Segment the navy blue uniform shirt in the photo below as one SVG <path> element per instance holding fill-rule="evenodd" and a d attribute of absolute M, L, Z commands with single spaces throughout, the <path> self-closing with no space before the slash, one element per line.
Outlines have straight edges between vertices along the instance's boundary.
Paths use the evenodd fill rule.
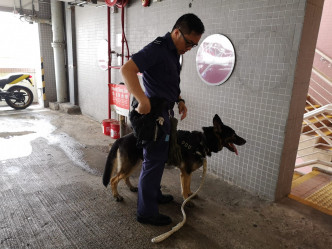
<path fill-rule="evenodd" d="M 156 38 L 155 40 L 133 55 L 132 59 L 138 67 L 140 72 L 143 73 L 143 82 L 145 89 L 145 94 L 149 97 L 156 97 L 165 99 L 172 103 L 176 102 L 180 94 L 180 69 L 179 56 L 170 34 L 169 31 L 165 36 Z"/>

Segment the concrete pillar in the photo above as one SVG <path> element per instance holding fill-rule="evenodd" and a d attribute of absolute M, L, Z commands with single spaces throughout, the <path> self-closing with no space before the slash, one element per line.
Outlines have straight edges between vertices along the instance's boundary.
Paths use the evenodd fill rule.
<path fill-rule="evenodd" d="M 65 3 L 66 27 L 66 35 L 67 55 L 68 77 L 69 91 L 69 95 L 70 103 L 74 105 L 78 105 L 78 90 L 77 73 L 76 46 L 76 40 L 75 17 L 75 7 L 71 6 L 67 3 Z"/>
<path fill-rule="evenodd" d="M 65 56 L 64 28 L 63 17 L 62 2 L 58 1 L 51 1 L 52 30 L 53 34 L 53 41 L 52 45 L 54 53 L 55 75 L 56 82 L 57 102 L 61 103 L 68 102 L 67 79 L 66 79 Z"/>

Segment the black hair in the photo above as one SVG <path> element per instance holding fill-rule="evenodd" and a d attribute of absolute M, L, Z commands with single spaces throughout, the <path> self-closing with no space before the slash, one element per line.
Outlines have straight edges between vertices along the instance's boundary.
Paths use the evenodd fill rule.
<path fill-rule="evenodd" d="M 173 27 L 172 31 L 175 29 L 179 29 L 185 34 L 191 34 L 189 33 L 194 32 L 197 34 L 203 34 L 205 30 L 204 26 L 202 22 L 199 17 L 198 17 L 194 14 L 190 13 L 182 15 L 179 19 L 178 19 Z"/>

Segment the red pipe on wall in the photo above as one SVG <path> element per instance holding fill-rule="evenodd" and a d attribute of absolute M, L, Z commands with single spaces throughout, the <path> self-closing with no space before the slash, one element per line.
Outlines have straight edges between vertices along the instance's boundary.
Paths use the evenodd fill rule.
<path fill-rule="evenodd" d="M 111 82 L 111 46 L 111 41 L 110 36 L 111 38 L 110 32 L 111 34 L 110 27 L 110 8 L 108 5 L 107 10 L 107 16 L 108 38 L 108 118 L 111 119 L 111 111 L 110 107 L 111 101 L 111 92 L 110 85 L 109 85 Z"/>
<path fill-rule="evenodd" d="M 127 40 L 125 35 L 124 26 L 124 7 L 122 7 L 121 19 L 122 27 L 122 66 L 124 63 L 124 57 L 126 57 L 128 61 L 129 60 L 130 56 L 129 48 Z M 127 56 L 124 56 L 124 41 L 126 44 L 127 52 Z"/>
<path fill-rule="evenodd" d="M 111 45 L 111 20 L 110 16 L 111 12 L 109 5 L 107 8 L 107 19 L 108 25 L 107 23 L 108 31 L 108 97 L 108 116 L 110 120 L 111 118 L 111 107 L 110 109 L 112 95 L 111 94 L 111 86 L 110 88 L 111 80 L 111 69 L 113 68 L 120 69 L 120 67 L 112 66 L 111 63 L 112 56 Z M 121 16 L 122 32 L 122 40 L 121 67 L 124 63 L 124 57 L 126 57 L 128 61 L 130 57 L 129 47 L 125 34 L 124 29 L 124 10 L 125 0 L 122 0 Z M 124 43 L 126 43 L 127 52 L 127 56 L 124 56 Z"/>

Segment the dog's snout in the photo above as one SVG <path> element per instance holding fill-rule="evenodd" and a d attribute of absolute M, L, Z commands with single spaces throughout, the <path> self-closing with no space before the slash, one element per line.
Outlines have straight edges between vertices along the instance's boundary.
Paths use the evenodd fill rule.
<path fill-rule="evenodd" d="M 245 144 L 246 142 L 246 140 L 236 135 L 234 143 L 235 143 L 235 144 L 240 146 Z"/>

